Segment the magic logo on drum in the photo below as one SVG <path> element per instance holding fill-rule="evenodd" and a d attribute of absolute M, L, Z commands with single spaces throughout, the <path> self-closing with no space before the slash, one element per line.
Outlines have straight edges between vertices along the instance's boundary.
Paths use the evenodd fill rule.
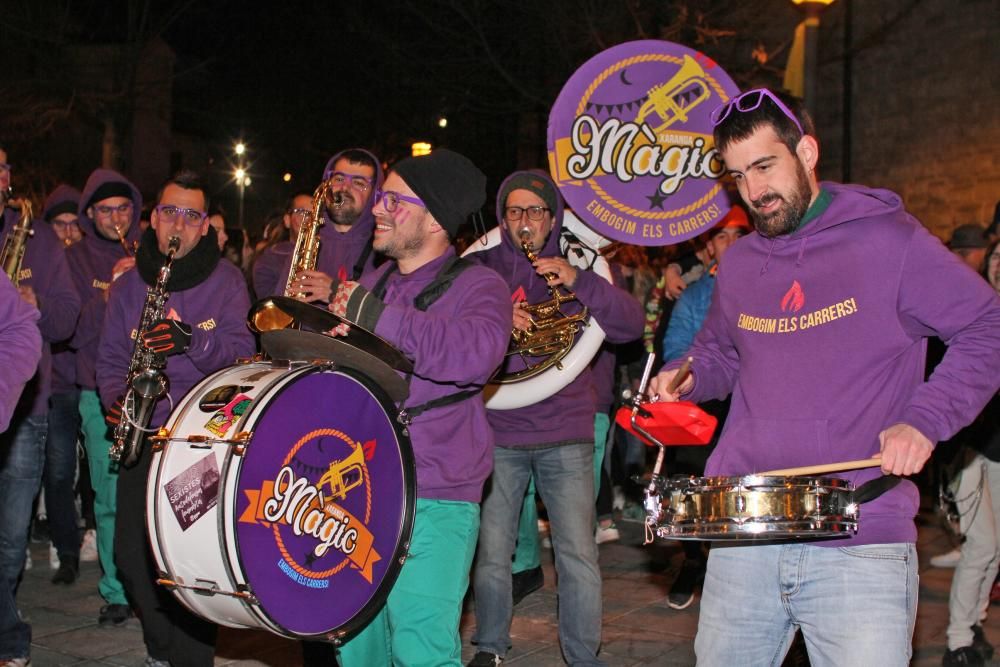
<path fill-rule="evenodd" d="M 328 588 L 333 577 L 348 570 L 371 584 L 374 564 L 383 558 L 375 547 L 375 537 L 368 527 L 372 516 L 372 486 L 367 465 L 376 452 L 376 440 L 359 443 L 340 430 L 325 428 L 310 431 L 295 442 L 273 479 L 264 481 L 259 489 L 243 489 L 248 505 L 239 518 L 240 523 L 255 524 L 271 532 L 280 556 L 276 567 L 294 582 L 308 588 Z"/>

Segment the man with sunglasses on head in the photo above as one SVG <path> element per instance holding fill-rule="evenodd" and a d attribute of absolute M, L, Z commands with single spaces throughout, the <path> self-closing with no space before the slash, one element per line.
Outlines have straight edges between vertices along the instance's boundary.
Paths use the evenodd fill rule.
<path fill-rule="evenodd" d="M 699 664 L 777 664 L 800 628 L 813 665 L 908 665 L 918 594 L 914 518 L 920 500 L 914 483 L 882 475 L 909 476 L 921 471 L 936 443 L 950 437 L 976 416 L 1000 384 L 1000 297 L 906 212 L 898 195 L 885 190 L 817 181 L 819 149 L 809 117 L 770 91 L 757 89 L 736 97 L 713 112 L 716 146 L 750 213 L 756 231 L 730 247 L 720 268 L 707 319 L 684 357 L 693 357 L 691 372 L 674 392 L 667 391 L 681 362 L 670 362 L 650 384 L 650 392 L 665 401 L 721 399 L 732 393 L 730 413 L 705 471 L 708 476 L 741 476 L 761 471 L 880 457 L 880 466 L 830 474 L 860 485 L 878 479 L 862 498 L 857 533 L 834 539 L 785 539 L 765 544 L 745 542 L 716 545 L 709 554 L 695 648 Z M 928 380 L 924 380 L 926 338 L 937 335 L 949 345 L 943 360 Z M 960 661 L 946 655 L 944 664 L 981 664 L 972 653 Z"/>
<path fill-rule="evenodd" d="M 41 485 L 47 436 L 49 400 L 51 392 L 51 344 L 70 338 L 80 309 L 80 301 L 73 287 L 61 242 L 49 226 L 38 220 L 31 220 L 32 235 L 27 238 L 19 271 L 11 278 L 21 299 L 41 314 L 36 323 L 42 339 L 42 353 L 31 379 L 25 386 L 12 416 L 9 428 L 0 437 L 0 662 L 23 665 L 28 662 L 32 628 L 19 617 L 15 600 L 18 583 L 25 560 L 34 499 Z M 0 199 L 0 248 L 7 243 L 15 226 L 20 223 L 24 204 L 7 200 L 6 195 L 11 183 L 11 169 L 5 149 L 0 144 L 0 190 L 5 196 Z"/>
<path fill-rule="evenodd" d="M 221 260 L 216 235 L 208 220 L 208 199 L 204 185 L 193 172 L 180 172 L 162 187 L 151 215 L 151 227 L 143 234 L 135 259 L 135 267 L 112 284 L 98 352 L 96 372 L 100 395 L 112 428 L 120 419 L 135 335 L 148 350 L 165 357 L 170 396 L 175 403 L 207 375 L 254 353 L 254 341 L 244 321 L 250 304 L 246 284 L 237 266 Z M 150 447 L 146 442 L 134 467 L 119 466 L 117 503 L 118 510 L 114 550 L 119 576 L 141 619 L 149 665 L 212 665 L 216 627 L 187 611 L 170 592 L 155 583 L 155 566 L 146 535 L 145 492 L 151 461 Z M 164 306 L 163 318 L 153 322 L 145 331 L 135 331 L 141 320 L 148 289 L 155 284 L 173 237 L 179 240 L 166 289 L 170 294 Z M 156 403 L 149 428 L 155 428 L 167 422 L 172 402 L 165 397 Z"/>
<path fill-rule="evenodd" d="M 324 222 L 319 231 L 320 247 L 315 269 L 301 272 L 296 276 L 292 287 L 294 292 L 304 294 L 303 301 L 328 303 L 333 281 L 357 280 L 364 271 L 373 267 L 372 238 L 374 227 L 372 211 L 372 193 L 381 187 L 383 176 L 381 166 L 377 158 L 365 149 L 353 148 L 338 153 L 330 159 L 323 173 L 323 181 L 331 183 L 320 211 Z M 291 266 L 291 255 L 278 276 L 278 281 L 269 291 L 258 293 L 260 297 L 283 294 Z M 310 197 L 310 203 L 297 212 L 299 226 L 312 223 L 312 202 Z"/>
<path fill-rule="evenodd" d="M 118 472 L 109 459 L 110 442 L 105 413 L 98 398 L 95 365 L 109 288 L 113 280 L 135 265 L 132 249 L 141 236 L 139 221 L 142 208 L 142 198 L 137 188 L 121 174 L 113 170 L 98 167 L 88 177 L 77 207 L 77 218 L 85 234 L 83 241 L 70 247 L 66 253 L 75 286 L 83 305 L 79 321 L 70 344 L 74 355 L 73 365 L 76 383 L 79 388 L 79 409 L 83 439 L 94 497 L 94 511 L 98 557 L 103 571 L 97 588 L 105 603 L 99 611 L 98 624 L 107 627 L 122 626 L 131 616 L 130 607 L 117 571 L 113 550 Z"/>
<path fill-rule="evenodd" d="M 479 528 L 479 501 L 492 464 L 493 439 L 480 392 L 502 360 L 512 325 L 507 293 L 503 280 L 492 271 L 457 258 L 452 243 L 459 228 L 485 201 L 485 176 L 469 159 L 443 148 L 426 156 L 406 159 L 396 164 L 374 199 L 375 234 L 374 249 L 392 260 L 355 281 L 338 282 L 329 310 L 389 341 L 413 362 L 414 368 L 404 408 L 416 467 L 416 507 L 408 556 L 382 610 L 338 651 L 342 667 L 388 667 L 392 665 L 461 665 L 459 623 Z"/>
<path fill-rule="evenodd" d="M 494 469 L 482 505 L 482 526 L 474 577 L 477 628 L 474 639 L 479 649 L 470 665 L 499 665 L 511 645 L 512 595 L 512 565 L 518 522 L 529 481 L 533 479 L 548 512 L 558 578 L 560 640 L 565 660 L 574 665 L 603 665 L 597 657 L 601 640 L 602 595 L 596 535 L 594 455 L 596 398 L 591 370 L 585 369 L 563 389 L 540 402 L 514 410 L 490 410 L 487 414 L 495 434 Z M 604 330 L 609 343 L 624 343 L 641 337 L 645 318 L 640 304 L 628 294 L 591 271 L 577 269 L 562 256 L 559 242 L 563 219 L 563 203 L 554 183 L 541 171 L 517 171 L 502 183 L 497 198 L 497 218 L 503 232 L 501 244 L 469 256 L 499 273 L 506 282 L 508 298 L 505 307 L 512 315 L 514 328 L 529 332 L 533 319 L 522 306 L 552 299 L 549 288 L 574 291 L 577 299 L 560 307 L 567 314 L 577 313 L 585 306 Z M 525 362 L 512 355 L 504 372 L 522 370 Z M 538 258 L 532 263 L 521 248 L 524 242 Z"/>

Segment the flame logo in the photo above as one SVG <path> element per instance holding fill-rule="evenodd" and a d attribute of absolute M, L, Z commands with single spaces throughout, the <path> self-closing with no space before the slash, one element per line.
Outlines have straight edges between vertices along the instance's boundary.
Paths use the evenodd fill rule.
<path fill-rule="evenodd" d="M 781 301 L 781 310 L 785 312 L 797 312 L 801 310 L 805 303 L 805 295 L 803 290 L 797 281 L 793 281 L 791 288 L 787 291 Z"/>

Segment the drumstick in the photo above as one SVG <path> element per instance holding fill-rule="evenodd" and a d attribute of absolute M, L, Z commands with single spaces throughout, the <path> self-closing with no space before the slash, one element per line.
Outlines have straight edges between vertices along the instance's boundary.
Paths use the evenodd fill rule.
<path fill-rule="evenodd" d="M 857 460 L 834 463 L 766 471 L 767 472 L 755 473 L 761 476 L 791 476 L 810 475 L 859 469 L 880 466 L 881 462 L 880 454 L 868 459 Z"/>
<path fill-rule="evenodd" d="M 687 378 L 694 358 L 689 356 L 678 369 L 678 371 L 666 388 L 666 392 L 671 394 L 675 393 L 680 386 Z"/>

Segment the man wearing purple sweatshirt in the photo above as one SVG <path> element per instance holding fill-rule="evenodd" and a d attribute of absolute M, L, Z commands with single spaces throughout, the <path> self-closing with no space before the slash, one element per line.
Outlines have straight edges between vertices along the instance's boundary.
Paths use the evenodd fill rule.
<path fill-rule="evenodd" d="M 283 294 L 290 262 L 289 258 L 294 249 L 301 225 L 312 219 L 312 193 L 298 192 L 291 196 L 287 203 L 282 219 L 283 226 L 289 231 L 289 239 L 273 243 L 264 248 L 253 261 L 252 284 L 255 294 L 260 297 Z"/>
<path fill-rule="evenodd" d="M 331 158 L 323 172 L 323 181 L 332 180 L 328 196 L 321 210 L 325 222 L 319 230 L 320 248 L 315 270 L 301 272 L 296 278 L 293 289 L 304 294 L 307 302 L 329 302 L 333 281 L 356 280 L 365 270 L 373 268 L 372 238 L 374 226 L 372 193 L 381 187 L 383 176 L 381 165 L 376 157 L 365 149 L 354 148 L 342 151 Z M 283 294 L 291 266 L 291 254 L 277 277 L 277 282 L 270 291 L 258 293 L 258 297 Z M 342 198 L 340 206 L 334 205 L 331 199 L 335 192 Z M 300 225 L 311 224 L 311 209 L 309 216 Z"/>
<path fill-rule="evenodd" d="M 103 572 L 97 588 L 105 603 L 99 611 L 98 621 L 100 626 L 121 626 L 132 614 L 121 582 L 118 577 L 113 552 L 118 471 L 109 458 L 110 441 L 104 411 L 98 398 L 95 365 L 110 283 L 135 265 L 132 249 L 141 236 L 139 222 L 142 206 L 142 198 L 137 188 L 120 173 L 99 167 L 87 179 L 78 207 L 78 220 L 85 233 L 84 240 L 68 249 L 67 256 L 74 283 L 84 305 L 70 346 L 75 350 L 75 377 L 80 390 L 79 409 L 93 494 L 98 555 Z"/>
<path fill-rule="evenodd" d="M 165 357 L 170 396 L 175 403 L 206 375 L 254 353 L 254 341 L 244 320 L 250 304 L 246 284 L 238 268 L 221 260 L 215 233 L 207 219 L 208 198 L 196 174 L 184 171 L 163 185 L 151 216 L 151 226 L 142 237 L 136 256 L 135 270 L 126 271 L 111 287 L 98 350 L 96 376 L 100 397 L 112 423 L 121 416 L 121 404 L 133 348 L 133 332 L 141 320 L 147 289 L 156 283 L 158 271 L 165 261 L 170 237 L 178 237 L 181 243 L 174 257 L 163 315 L 145 331 L 135 332 L 147 348 Z M 212 665 L 216 626 L 189 613 L 167 590 L 155 584 L 155 567 L 146 536 L 145 493 L 151 458 L 149 445 L 145 445 L 134 468 L 120 467 L 117 488 L 117 514 L 114 551 L 119 577 L 139 613 L 150 664 Z M 170 413 L 170 401 L 162 398 L 156 405 L 149 427 L 164 425 Z"/>
<path fill-rule="evenodd" d="M 39 311 L 24 301 L 5 274 L 0 273 L 0 367 L 6 370 L 0 377 L 0 435 L 7 430 L 17 404 L 25 385 L 34 374 L 41 356 L 41 337 L 36 324 L 39 317 Z"/>
<path fill-rule="evenodd" d="M 482 505 L 482 526 L 474 576 L 478 651 L 471 665 L 498 665 L 511 646 L 510 629 L 512 617 L 511 558 L 514 552 L 519 516 L 528 483 L 532 477 L 548 511 L 558 579 L 560 640 L 565 659 L 573 665 L 601 665 L 597 656 L 601 640 L 602 592 L 595 533 L 594 452 L 596 398 L 592 370 L 587 368 L 555 395 L 532 405 L 513 410 L 487 412 L 496 437 L 493 474 Z M 644 317 L 641 305 L 632 297 L 591 271 L 577 270 L 561 255 L 559 243 L 563 217 L 563 201 L 551 179 L 537 171 L 518 171 L 506 178 L 497 196 L 497 218 L 503 232 L 501 244 L 469 256 L 500 273 L 507 285 L 507 311 L 512 311 L 514 327 L 527 331 L 531 319 L 521 305 L 551 300 L 550 287 L 573 290 L 578 300 L 562 307 L 567 314 L 578 312 L 584 305 L 603 329 L 609 343 L 624 343 L 642 336 Z M 526 237 L 538 259 L 532 264 L 520 246 Z M 510 363 L 524 365 L 520 358 L 510 357 Z"/>
<path fill-rule="evenodd" d="M 416 468 L 416 510 L 408 555 L 384 607 L 369 624 L 339 650 L 342 667 L 428 664 L 457 666 L 461 664 L 460 616 L 479 529 L 479 501 L 492 464 L 493 437 L 479 393 L 502 360 L 512 324 L 508 296 L 503 280 L 492 271 L 457 259 L 451 243 L 461 224 L 485 201 L 485 175 L 465 157 L 443 148 L 427 156 L 405 159 L 395 166 L 374 198 L 374 249 L 393 260 L 355 281 L 339 282 L 329 309 L 388 340 L 415 364 L 405 409 L 412 421 L 408 424 Z"/>
<path fill-rule="evenodd" d="M 732 395 L 731 410 L 705 473 L 711 476 L 738 476 L 771 469 L 863 459 L 881 454 L 881 467 L 836 474 L 857 485 L 885 474 L 911 475 L 922 469 L 936 443 L 950 437 L 977 415 L 1000 384 L 1000 297 L 903 209 L 901 198 L 889 191 L 817 181 L 818 146 L 809 119 L 764 88 L 735 97 L 713 113 L 716 145 L 750 212 L 756 230 L 731 247 L 718 273 L 707 319 L 685 356 L 693 356 L 692 373 L 673 394 L 666 391 L 680 363 L 669 362 L 649 388 L 663 400 L 703 401 Z M 918 591 L 914 520 L 919 500 L 916 485 L 906 479 L 861 508 L 858 533 L 848 538 L 728 545 L 710 550 L 695 649 L 700 664 L 776 664 L 786 652 L 797 627 L 801 628 L 812 664 L 905 665 L 909 662 Z M 937 335 L 949 345 L 943 360 L 927 381 L 923 381 L 926 338 Z"/>
<path fill-rule="evenodd" d="M 37 325 L 43 341 L 41 357 L 33 377 L 26 385 L 7 431 L 0 438 L 0 660 L 28 660 L 31 632 L 30 626 L 19 618 L 15 601 L 17 583 L 24 563 L 33 501 L 40 488 L 45 457 L 48 404 L 51 388 L 51 343 L 69 338 L 80 310 L 80 301 L 73 288 L 61 243 L 49 226 L 38 219 L 30 224 L 35 233 L 27 239 L 20 269 L 16 277 L 20 298 L 41 312 Z M 0 204 L 0 247 L 5 243 L 21 215 L 19 210 Z M 10 173 L 6 152 L 0 148 L 0 186 Z"/>

